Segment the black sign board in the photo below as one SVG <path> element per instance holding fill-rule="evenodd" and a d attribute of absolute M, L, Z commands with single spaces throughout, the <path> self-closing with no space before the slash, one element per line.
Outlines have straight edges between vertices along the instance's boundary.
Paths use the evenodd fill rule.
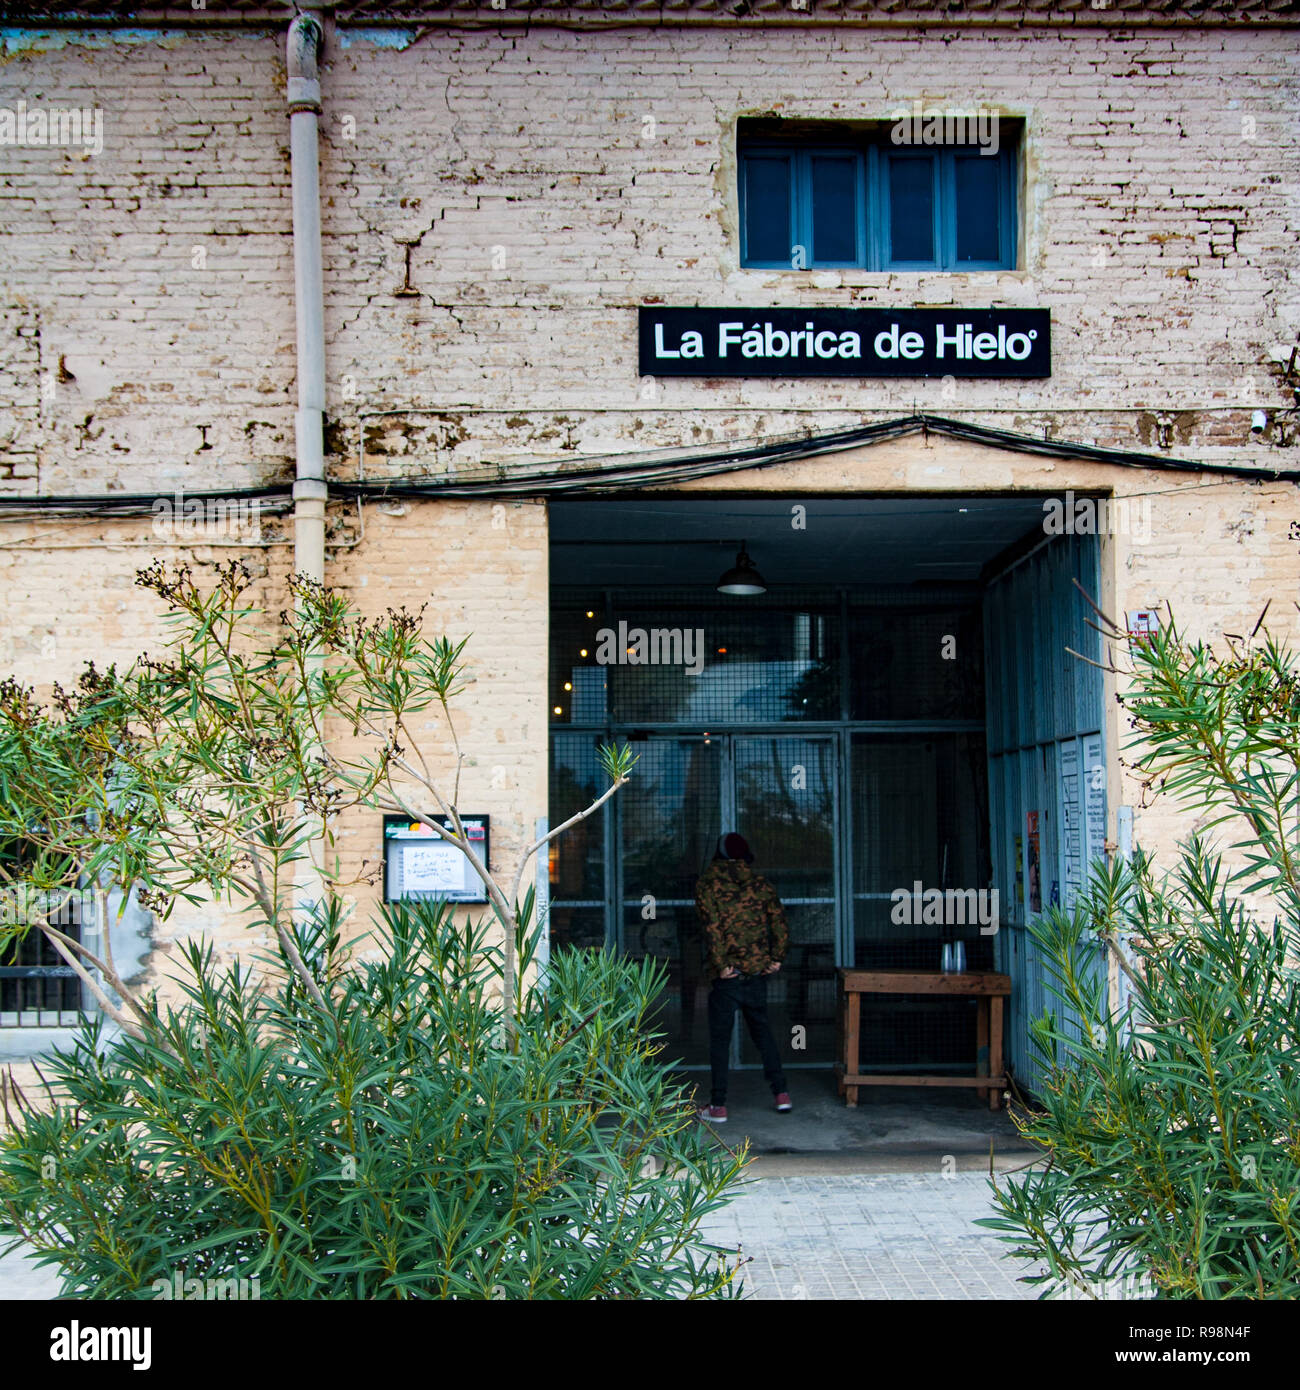
<path fill-rule="evenodd" d="M 1050 315 L 1047 309 L 717 308 L 639 307 L 639 371 L 642 376 L 741 377 L 900 377 L 1041 378 L 1051 376 Z"/>

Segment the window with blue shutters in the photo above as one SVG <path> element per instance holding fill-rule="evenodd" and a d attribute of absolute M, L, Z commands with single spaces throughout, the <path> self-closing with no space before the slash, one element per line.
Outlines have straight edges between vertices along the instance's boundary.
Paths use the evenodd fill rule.
<path fill-rule="evenodd" d="M 741 135 L 739 149 L 741 265 L 752 268 L 977 271 L 1017 267 L 1018 141 L 1004 122 L 995 154 L 977 145 L 915 146 L 891 144 L 889 129 L 859 137 L 796 139 Z"/>

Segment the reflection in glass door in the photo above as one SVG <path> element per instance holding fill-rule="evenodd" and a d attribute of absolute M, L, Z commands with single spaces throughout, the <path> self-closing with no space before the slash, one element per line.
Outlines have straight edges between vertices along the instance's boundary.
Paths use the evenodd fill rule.
<path fill-rule="evenodd" d="M 607 943 L 607 917 L 608 813 L 602 811 L 578 823 L 549 846 L 550 901 L 548 919 L 552 950 L 601 947 Z M 552 734 L 549 804 L 551 825 L 561 825 L 594 802 L 608 783 L 599 759 L 599 735 L 564 731 Z"/>
<path fill-rule="evenodd" d="M 749 841 L 757 870 L 770 881 L 783 902 L 791 939 L 782 971 L 768 982 L 769 1017 L 787 1066 L 828 1066 L 833 1062 L 836 1015 L 838 824 L 836 815 L 838 739 L 834 735 L 647 736 L 632 743 L 638 757 L 632 777 L 603 815 L 581 823 L 581 833 L 560 839 L 552 853 L 550 921 L 554 948 L 607 945 L 637 959 L 653 957 L 666 967 L 667 981 L 655 1026 L 666 1036 L 665 1059 L 695 1068 L 708 1063 L 708 977 L 705 946 L 694 903 L 698 878 L 713 856 L 721 833 L 736 829 Z M 555 734 L 550 804 L 553 822 L 573 814 L 599 794 L 598 737 L 576 733 Z M 733 1066 L 760 1065 L 747 1032 L 738 1027 L 733 1043 Z"/>
<path fill-rule="evenodd" d="M 710 984 L 705 970 L 703 941 L 694 905 L 696 883 L 722 832 L 722 741 L 702 737 L 650 738 L 632 745 L 639 756 L 631 780 L 615 797 L 620 846 L 617 893 L 621 951 L 634 958 L 654 957 L 664 964 L 669 975 L 655 1026 L 666 1035 L 666 1059 L 690 1066 L 705 1065 L 708 1055 L 707 993 Z"/>
<path fill-rule="evenodd" d="M 772 883 L 783 903 L 791 941 L 782 970 L 768 981 L 768 1016 L 787 1066 L 805 1064 L 828 1066 L 834 1061 L 836 1017 L 837 856 L 836 775 L 838 741 L 832 736 L 744 736 L 733 738 L 730 780 L 733 792 L 731 825 L 748 839 L 755 858 L 754 868 Z M 759 1066 L 759 1057 L 747 1032 L 738 1028 L 740 1065 Z"/>

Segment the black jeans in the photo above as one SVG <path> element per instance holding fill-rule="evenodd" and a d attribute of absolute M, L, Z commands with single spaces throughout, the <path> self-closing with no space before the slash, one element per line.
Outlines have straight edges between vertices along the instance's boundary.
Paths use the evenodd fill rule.
<path fill-rule="evenodd" d="M 735 1011 L 741 1009 L 751 1037 L 761 1056 L 765 1076 L 774 1095 L 784 1092 L 787 1086 L 778 1049 L 768 1021 L 766 1007 L 767 977 L 760 975 L 714 980 L 709 997 L 709 1016 L 712 1105 L 725 1106 L 728 1074 L 729 1047 Z"/>

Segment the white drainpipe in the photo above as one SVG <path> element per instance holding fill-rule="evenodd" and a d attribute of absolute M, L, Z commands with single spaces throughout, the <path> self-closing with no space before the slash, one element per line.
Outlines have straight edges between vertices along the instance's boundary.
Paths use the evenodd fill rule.
<path fill-rule="evenodd" d="M 324 477 L 323 425 L 325 400 L 325 367 L 318 141 L 318 118 L 322 108 L 318 61 L 324 34 L 320 21 L 312 14 L 298 14 L 287 33 L 287 97 L 291 129 L 291 158 L 297 333 L 298 407 L 296 418 L 296 479 L 294 487 L 295 571 L 319 582 L 324 582 L 324 551 L 326 488 Z"/>
<path fill-rule="evenodd" d="M 298 404 L 296 419 L 296 477 L 293 490 L 294 508 L 295 572 L 323 584 L 325 577 L 325 518 L 327 491 L 324 475 L 323 427 L 325 399 L 325 370 L 322 256 L 320 218 L 318 120 L 322 108 L 318 61 L 325 31 L 316 16 L 304 13 L 293 19 L 287 34 L 287 99 L 291 130 L 291 160 L 297 335 Z M 322 867 L 324 847 L 318 823 L 310 845 L 310 856 L 298 861 L 295 876 L 295 908 L 301 922 L 323 898 Z"/>

